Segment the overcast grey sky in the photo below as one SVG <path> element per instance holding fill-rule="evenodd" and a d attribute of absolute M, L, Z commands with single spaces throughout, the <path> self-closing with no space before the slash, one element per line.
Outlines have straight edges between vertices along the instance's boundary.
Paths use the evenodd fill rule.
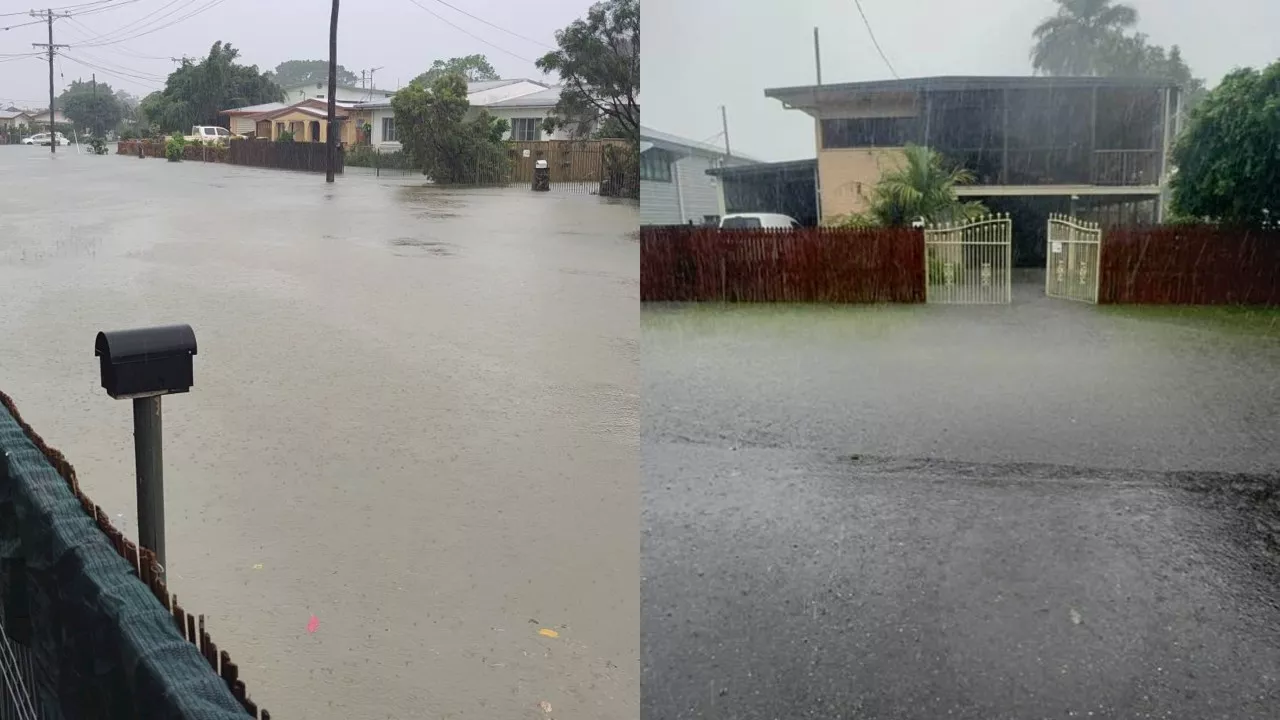
<path fill-rule="evenodd" d="M 727 106 L 730 139 L 733 151 L 770 161 L 814 157 L 813 120 L 762 96 L 765 88 L 815 83 L 811 28 L 820 27 L 824 83 L 885 79 L 892 76 L 872 45 L 853 0 L 642 0 L 642 80 L 644 87 L 643 123 L 647 127 L 693 139 L 721 143 L 719 105 Z M 952 75 L 1019 75 L 1031 73 L 1028 57 L 1033 26 L 1058 8 L 1053 0 L 860 0 L 878 40 L 899 76 Z M 1262 66 L 1280 58 L 1280 0 L 1130 0 L 1139 13 L 1138 30 L 1149 35 L 1151 42 L 1166 46 L 1179 44 L 1192 71 L 1213 85 L 1234 66 Z"/>
<path fill-rule="evenodd" d="M 97 71 L 98 79 L 140 95 L 163 87 L 164 77 L 176 67 L 167 57 L 204 56 L 216 40 L 229 42 L 241 51 L 243 61 L 267 70 L 288 59 L 327 59 L 330 0 L 113 0 L 89 7 L 94 0 L 45 0 L 41 5 L 54 8 L 84 5 L 81 10 L 112 8 L 54 22 L 55 42 L 71 44 L 55 65 L 56 90 Z M 532 62 L 549 48 L 493 28 L 433 0 L 415 0 L 419 4 L 491 45 L 449 26 L 409 0 L 348 0 L 342 3 L 339 26 L 339 63 L 354 72 L 382 66 L 375 76 L 376 86 L 393 89 L 428 68 L 433 60 L 482 52 L 504 77 L 542 78 Z M 585 13 L 592 0 L 446 0 L 451 4 L 500 27 L 554 47 L 554 33 Z M 47 107 L 48 81 L 46 60 L 37 58 L 14 58 L 12 54 L 32 52 L 31 42 L 48 42 L 44 23 L 0 31 L 0 104 Z M 31 0 L 0 0 L 0 28 L 30 22 Z M 205 11 L 163 29 L 115 44 L 76 48 L 77 44 L 108 32 L 106 40 L 125 38 L 168 24 L 205 7 Z M 87 68 L 71 58 L 96 65 L 103 69 Z"/>

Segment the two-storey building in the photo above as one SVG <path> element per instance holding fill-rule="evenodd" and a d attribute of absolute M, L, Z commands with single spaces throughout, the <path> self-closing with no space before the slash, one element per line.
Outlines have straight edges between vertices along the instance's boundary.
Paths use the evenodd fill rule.
<path fill-rule="evenodd" d="M 1163 80 L 1084 77 L 930 77 L 922 78 L 769 89 L 764 94 L 813 117 L 817 155 L 814 194 L 823 219 L 866 209 L 872 188 L 886 169 L 900 164 L 907 144 L 925 145 L 939 152 L 949 164 L 970 169 L 977 181 L 958 190 L 960 195 L 984 202 L 993 211 L 1010 213 L 1015 221 L 1014 254 L 1017 265 L 1041 265 L 1044 261 L 1044 220 L 1050 212 L 1069 213 L 1107 225 L 1159 222 L 1166 206 L 1170 148 L 1177 131 L 1179 95 L 1175 86 Z"/>

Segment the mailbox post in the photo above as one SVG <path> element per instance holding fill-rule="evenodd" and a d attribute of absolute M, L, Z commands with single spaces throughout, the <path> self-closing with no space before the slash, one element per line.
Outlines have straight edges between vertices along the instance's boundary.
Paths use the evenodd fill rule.
<path fill-rule="evenodd" d="M 139 544 L 155 553 L 160 569 L 158 574 L 163 578 L 167 568 L 165 549 L 161 408 L 161 397 L 166 394 L 187 392 L 193 384 L 193 356 L 197 353 L 194 330 L 188 325 L 168 326 L 99 332 L 95 342 L 95 355 L 100 357 L 101 385 L 112 398 L 133 400 Z"/>

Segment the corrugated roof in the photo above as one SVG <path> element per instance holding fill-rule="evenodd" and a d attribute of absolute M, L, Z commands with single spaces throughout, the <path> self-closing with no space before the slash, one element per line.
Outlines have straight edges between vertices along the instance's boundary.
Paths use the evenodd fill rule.
<path fill-rule="evenodd" d="M 640 140 L 652 142 L 655 147 L 666 149 L 686 150 L 698 152 L 704 154 L 724 156 L 725 148 L 700 141 L 696 141 L 647 128 L 642 126 L 640 130 Z M 735 153 L 731 158 L 751 163 L 759 162 L 758 160 Z"/>
<path fill-rule="evenodd" d="M 16 117 L 20 115 L 31 115 L 25 111 L 20 111 L 0 110 L 0 119 L 11 119 Z"/>
<path fill-rule="evenodd" d="M 268 112 L 280 109 L 288 106 L 284 103 L 278 102 L 272 102 L 220 111 L 220 114 L 248 114 Z"/>
<path fill-rule="evenodd" d="M 545 90 L 515 97 L 489 104 L 484 107 L 492 108 L 515 107 L 547 108 L 554 107 L 560 99 L 563 86 L 553 86 Z"/>
<path fill-rule="evenodd" d="M 468 82 L 468 95 L 498 88 L 521 82 L 528 82 L 546 88 L 545 83 L 524 78 L 516 78 L 514 79 L 503 79 L 497 80 Z M 390 99 L 367 101 L 358 104 L 360 108 L 377 109 L 390 107 Z M 484 107 L 491 107 L 491 104 Z"/>
<path fill-rule="evenodd" d="M 1107 87 L 1112 88 L 1174 88 L 1177 84 L 1167 80 L 1151 78 L 1033 76 L 931 76 L 926 77 L 804 86 L 799 86 L 765 89 L 764 95 L 791 105 L 810 106 L 823 101 L 837 101 L 849 95 L 863 94 L 994 89 L 1027 89 Z"/>

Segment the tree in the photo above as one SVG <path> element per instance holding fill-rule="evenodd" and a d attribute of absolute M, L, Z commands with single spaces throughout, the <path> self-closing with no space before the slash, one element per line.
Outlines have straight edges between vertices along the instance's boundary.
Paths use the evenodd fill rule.
<path fill-rule="evenodd" d="M 590 8 L 585 19 L 578 19 L 556 34 L 558 50 L 547 53 L 535 63 L 544 72 L 558 72 L 563 87 L 558 104 L 544 125 L 549 132 L 565 127 L 576 135 L 582 135 L 611 120 L 626 138 L 638 142 L 640 115 L 639 103 L 640 81 L 640 0 L 602 0 Z"/>
<path fill-rule="evenodd" d="M 255 66 L 238 65 L 234 62 L 240 52 L 229 44 L 218 41 L 212 47 L 208 56 L 198 63 L 185 59 L 181 66 L 168 76 L 164 91 L 146 96 L 138 108 L 146 122 L 164 131 L 185 130 L 194 125 L 217 125 L 219 111 L 227 109 L 282 100 L 283 95 L 279 87 Z"/>
<path fill-rule="evenodd" d="M 319 83 L 327 84 L 329 63 L 324 60 L 290 60 L 278 64 L 273 72 L 267 74 L 271 80 L 282 88 L 296 87 L 302 85 Z M 340 64 L 337 67 L 337 80 L 339 85 L 354 86 L 359 83 L 360 78 Z"/>
<path fill-rule="evenodd" d="M 1172 200 L 1175 213 L 1183 215 L 1231 223 L 1257 223 L 1270 213 L 1280 216 L 1280 154 L 1277 150 L 1276 138 L 1280 138 L 1280 60 L 1261 71 L 1248 68 L 1236 70 L 1228 74 L 1191 114 L 1190 125 L 1175 145 L 1172 159 L 1177 169 L 1172 181 Z"/>
<path fill-rule="evenodd" d="M 114 130 L 123 118 L 123 109 L 109 85 L 102 83 L 94 83 L 76 80 L 59 96 L 57 103 L 69 120 L 78 128 L 86 131 L 93 136 L 102 136 L 109 130 Z"/>
<path fill-rule="evenodd" d="M 1135 25 L 1138 17 L 1135 9 L 1125 4 L 1113 4 L 1111 0 L 1056 0 L 1059 6 L 1056 14 L 1043 20 L 1032 32 L 1036 41 L 1031 52 L 1032 64 L 1036 71 L 1051 75 L 1098 75 L 1105 56 L 1125 30 Z"/>
<path fill-rule="evenodd" d="M 417 84 L 424 88 L 431 87 L 436 80 L 446 75 L 461 75 L 467 82 L 475 82 L 501 79 L 499 75 L 483 54 L 474 54 L 461 57 L 457 57 L 446 60 L 437 59 L 428 70 L 411 80 L 411 84 Z"/>
<path fill-rule="evenodd" d="M 847 226 L 904 226 L 922 217 L 928 223 L 951 222 L 977 217 L 987 213 L 987 209 L 981 203 L 960 201 L 955 187 L 972 183 L 975 178 L 971 172 L 962 168 L 947 169 L 939 153 L 927 147 L 908 144 L 904 152 L 905 163 L 900 167 L 884 172 L 872 190 L 869 209 L 864 213 L 842 217 L 836 224 Z"/>
<path fill-rule="evenodd" d="M 467 81 L 463 75 L 451 74 L 437 78 L 429 87 L 413 83 L 396 93 L 391 101 L 397 131 L 403 150 L 424 173 L 437 183 L 487 183 L 505 181 L 510 161 L 502 137 L 511 128 L 508 120 L 495 118 L 483 109 L 473 115 L 467 97 Z"/>

